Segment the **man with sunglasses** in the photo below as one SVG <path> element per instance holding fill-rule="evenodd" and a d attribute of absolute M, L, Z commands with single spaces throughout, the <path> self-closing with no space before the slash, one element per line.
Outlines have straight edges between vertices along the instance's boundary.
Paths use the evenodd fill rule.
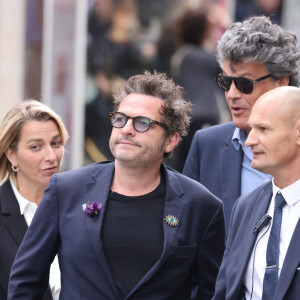
<path fill-rule="evenodd" d="M 222 73 L 216 77 L 217 84 L 225 93 L 227 103 L 232 116 L 232 122 L 211 127 L 207 129 L 196 131 L 185 165 L 183 173 L 201 183 L 224 202 L 226 228 L 228 228 L 232 208 L 235 201 L 240 195 L 248 193 L 265 182 L 270 180 L 271 176 L 251 168 L 252 155 L 250 147 L 245 145 L 245 141 L 249 132 L 248 121 L 252 107 L 256 101 L 263 93 L 280 86 L 299 86 L 300 80 L 300 51 L 297 46 L 296 36 L 277 25 L 272 23 L 269 18 L 262 16 L 250 18 L 241 23 L 234 23 L 223 35 L 218 45 L 217 59 L 222 69 Z"/>
<path fill-rule="evenodd" d="M 115 111 L 109 114 L 113 128 L 109 142 L 111 151 L 115 158 L 114 162 L 104 162 L 90 165 L 81 169 L 63 173 L 53 177 L 20 249 L 11 272 L 8 299 L 40 299 L 47 286 L 47 278 L 50 264 L 57 251 L 61 270 L 62 284 L 60 299 L 65 300 L 99 299 L 112 300 L 126 299 L 131 300 L 183 300 L 190 299 L 193 282 L 197 284 L 198 299 L 209 299 L 213 296 L 215 282 L 225 245 L 225 228 L 222 202 L 199 183 L 179 173 L 165 167 L 162 163 L 163 157 L 169 155 L 177 145 L 182 136 L 186 136 L 190 118 L 188 114 L 191 105 L 183 100 L 182 89 L 163 74 L 145 72 L 144 74 L 131 77 L 126 83 L 124 90 L 115 96 Z"/>

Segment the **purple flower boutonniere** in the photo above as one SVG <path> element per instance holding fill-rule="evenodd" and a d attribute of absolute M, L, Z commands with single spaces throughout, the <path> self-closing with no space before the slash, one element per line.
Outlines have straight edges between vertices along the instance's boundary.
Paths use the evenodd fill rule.
<path fill-rule="evenodd" d="M 83 211 L 87 213 L 90 216 L 97 215 L 101 209 L 102 208 L 102 204 L 101 203 L 97 203 L 93 201 L 90 202 L 82 205 L 82 207 Z"/>

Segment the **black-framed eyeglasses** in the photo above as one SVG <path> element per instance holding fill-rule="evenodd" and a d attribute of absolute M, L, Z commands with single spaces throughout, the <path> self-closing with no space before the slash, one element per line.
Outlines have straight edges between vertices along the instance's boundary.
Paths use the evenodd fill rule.
<path fill-rule="evenodd" d="M 144 132 L 148 131 L 152 124 L 156 124 L 167 130 L 167 126 L 164 124 L 157 121 L 155 121 L 147 117 L 141 116 L 132 117 L 120 112 L 110 112 L 109 115 L 111 123 L 112 126 L 116 128 L 123 128 L 126 124 L 128 120 L 128 119 L 132 119 L 133 128 L 138 132 L 144 133 Z"/>
<path fill-rule="evenodd" d="M 221 74 L 216 76 L 216 81 L 219 87 L 224 91 L 229 91 L 230 88 L 233 81 L 237 89 L 241 92 L 245 94 L 250 94 L 253 90 L 253 84 L 257 82 L 261 81 L 272 76 L 271 74 L 266 75 L 255 80 L 251 80 L 247 78 L 241 77 L 236 77 L 226 76 Z"/>

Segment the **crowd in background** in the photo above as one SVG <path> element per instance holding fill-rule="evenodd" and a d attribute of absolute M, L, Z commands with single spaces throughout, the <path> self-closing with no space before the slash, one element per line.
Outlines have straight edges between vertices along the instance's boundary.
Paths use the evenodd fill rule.
<path fill-rule="evenodd" d="M 92 0 L 88 18 L 87 85 L 85 116 L 85 135 L 86 167 L 58 174 L 68 134 L 60 118 L 45 105 L 37 101 L 25 101 L 13 108 L 4 119 L 0 138 L 3 164 L 0 177 L 4 184 L 0 188 L 1 234 L 6 241 L 2 257 L 9 257 L 9 266 L 4 259 L 1 264 L 6 265 L 6 275 L 1 277 L 0 295 L 6 296 L 10 269 L 22 239 L 42 198 L 44 199 L 19 251 L 10 276 L 8 299 L 23 299 L 23 294 L 44 296 L 44 300 L 105 294 L 114 297 L 160 298 L 158 294 L 167 292 L 164 299 L 185 299 L 191 294 L 192 299 L 206 297 L 213 300 L 244 298 L 281 299 L 292 299 L 299 294 L 298 287 L 299 229 L 299 174 L 297 166 L 300 159 L 299 136 L 299 52 L 296 35 L 275 24 L 281 24 L 282 1 L 235 1 L 235 13 L 229 16 L 220 1 L 189 1 L 123 0 Z M 94 227 L 89 232 L 92 243 L 84 243 L 86 237 L 83 233 L 72 239 L 65 238 L 86 229 L 83 224 Z M 73 251 L 71 258 L 92 252 L 88 261 L 77 260 L 70 264 L 69 248 Z M 175 242 L 167 242 L 180 221 Z M 89 264 L 99 258 L 109 265 Z M 21 282 L 41 282 L 38 289 L 32 284 L 25 285 Z M 168 209 L 173 213 L 165 216 L 162 228 L 161 217 Z M 263 267 L 262 254 L 266 254 L 267 268 Z M 103 247 L 103 251 L 91 251 L 95 245 Z M 95 228 L 95 217 L 104 225 Z M 163 158 L 165 164 L 183 173 L 175 172 L 162 164 Z M 82 204 L 85 198 L 99 200 Z M 55 257 L 59 253 L 60 273 Z M 12 236 L 20 242 L 11 244 Z M 60 274 L 63 289 L 60 296 Z M 264 236 L 265 244 L 257 244 Z M 259 17 L 246 18 L 253 15 L 267 15 Z M 222 256 L 223 260 L 215 283 Z M 108 160 L 115 161 L 92 164 Z"/>
<path fill-rule="evenodd" d="M 221 1 L 193 1 L 182 1 L 100 0 L 95 0 L 91 2 L 88 20 L 87 72 L 88 76 L 87 92 L 85 141 L 86 163 L 112 159 L 107 142 L 111 129 L 107 113 L 112 110 L 112 94 L 125 79 L 146 69 L 166 73 L 184 88 L 185 98 L 193 104 L 192 116 L 193 120 L 190 127 L 189 135 L 185 137 L 172 158 L 165 159 L 165 163 L 178 171 L 182 170 L 194 133 L 198 129 L 229 121 L 230 117 L 223 94 L 215 83 L 215 76 L 221 72 L 215 57 L 215 53 L 217 42 L 226 28 L 234 21 L 241 21 L 251 15 L 266 15 L 280 25 L 281 21 L 282 1 L 259 1 L 237 0 L 235 4 L 235 11 L 233 21 Z"/>

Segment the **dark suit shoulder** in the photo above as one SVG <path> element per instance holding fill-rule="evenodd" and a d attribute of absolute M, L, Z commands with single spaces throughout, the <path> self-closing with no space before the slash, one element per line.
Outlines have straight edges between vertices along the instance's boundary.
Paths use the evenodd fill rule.
<path fill-rule="evenodd" d="M 219 143 L 219 141 L 223 143 L 224 143 L 224 140 L 231 139 L 231 138 L 236 127 L 234 126 L 233 122 L 227 122 L 229 123 L 220 124 L 216 125 L 203 129 L 198 130 L 195 134 L 195 137 L 198 141 L 201 140 L 201 142 L 210 142 Z"/>
<path fill-rule="evenodd" d="M 2 199 L 2 197 L 7 195 L 8 193 L 12 193 L 13 191 L 9 180 L 5 181 L 1 186 L 0 184 L 0 196 Z"/>
<path fill-rule="evenodd" d="M 0 211 L 3 213 L 16 215 L 20 215 L 20 210 L 19 205 L 16 198 L 9 180 L 5 181 L 0 187 Z"/>
<path fill-rule="evenodd" d="M 236 202 L 236 206 L 240 209 L 244 210 L 247 209 L 253 209 L 253 205 L 258 198 L 262 193 L 267 194 L 271 191 L 272 191 L 272 183 L 273 182 L 269 181 L 257 187 L 257 188 L 250 192 L 239 197 Z"/>
<path fill-rule="evenodd" d="M 82 180 L 98 174 L 98 173 L 109 169 L 114 168 L 114 162 L 112 161 L 105 161 L 103 162 L 99 162 L 95 163 L 76 169 L 62 172 L 53 176 L 54 177 L 55 177 L 63 183 L 66 183 L 70 181 L 74 184 L 77 182 L 82 182 Z"/>
<path fill-rule="evenodd" d="M 268 205 L 272 195 L 272 182 L 270 181 L 258 187 L 253 191 L 243 195 L 238 198 L 235 203 L 232 210 L 231 218 L 231 222 L 235 223 L 231 226 L 236 229 L 239 227 L 241 222 L 249 221 L 249 217 L 256 211 L 260 213 L 262 217 Z M 261 208 L 264 207 L 264 209 Z"/>
<path fill-rule="evenodd" d="M 195 201 L 200 204 L 201 203 L 207 202 L 207 204 L 215 207 L 221 205 L 222 201 L 208 190 L 205 186 L 197 181 L 186 176 L 178 172 L 168 168 L 169 176 L 172 175 L 177 179 L 179 184 L 180 184 L 180 188 L 182 188 L 184 194 L 189 196 L 186 198 L 190 201 Z"/>

